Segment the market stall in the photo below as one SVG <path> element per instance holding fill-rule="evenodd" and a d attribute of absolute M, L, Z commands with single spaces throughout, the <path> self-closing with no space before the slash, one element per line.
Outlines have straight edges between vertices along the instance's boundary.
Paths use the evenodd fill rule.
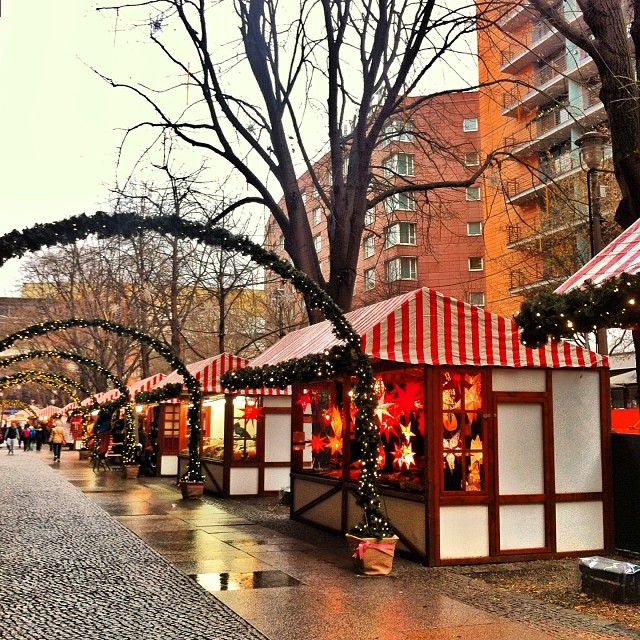
<path fill-rule="evenodd" d="M 373 358 L 376 376 L 377 420 L 381 435 L 379 458 L 381 487 L 385 509 L 400 538 L 398 549 L 430 565 L 552 557 L 559 554 L 598 552 L 610 546 L 609 392 L 606 358 L 562 341 L 535 350 L 522 346 L 514 322 L 424 288 L 349 313 L 346 317 L 361 336 L 364 351 Z M 361 510 L 355 503 L 360 454 L 354 432 L 348 378 L 294 387 L 292 409 L 292 518 L 345 534 L 360 518 Z M 327 321 L 289 334 L 253 361 L 250 366 L 275 365 L 289 359 L 324 351 L 337 342 Z"/>
<path fill-rule="evenodd" d="M 227 497 L 241 495 L 260 495 L 278 492 L 289 483 L 290 456 L 290 396 L 286 390 L 266 389 L 231 394 L 225 392 L 220 383 L 220 376 L 226 372 L 246 366 L 248 360 L 225 353 L 186 366 L 200 384 L 203 395 L 201 429 L 201 457 L 206 489 L 210 492 Z M 182 475 L 188 465 L 188 436 L 186 418 L 188 398 L 184 397 L 181 402 L 161 402 L 153 409 L 158 428 L 159 459 L 158 466 L 161 475 Z M 174 371 L 161 381 L 155 388 L 182 382 L 182 376 Z"/>

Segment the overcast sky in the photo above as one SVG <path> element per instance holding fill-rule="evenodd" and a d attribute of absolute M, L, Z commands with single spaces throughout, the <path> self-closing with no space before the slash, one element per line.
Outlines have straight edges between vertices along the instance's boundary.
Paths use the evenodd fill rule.
<path fill-rule="evenodd" d="M 116 157 L 125 129 L 145 119 L 141 101 L 126 90 L 112 88 L 93 71 L 92 67 L 106 75 L 124 81 L 143 81 L 148 85 L 159 79 L 175 84 L 175 77 L 159 75 L 169 69 L 149 57 L 149 48 L 135 38 L 145 37 L 144 31 L 128 29 L 123 17 L 111 12 L 97 12 L 95 0 L 2 0 L 0 25 L 0 234 L 39 223 L 60 220 L 73 215 L 107 209 L 108 190 L 116 183 Z M 19 261 L 13 260 L 0 268 L 0 295 L 19 295 L 18 282 Z M 139 139 L 137 145 L 128 144 L 129 156 L 121 165 L 120 178 L 129 170 L 143 145 Z M 217 25 L 228 39 L 234 36 L 228 25 Z"/>

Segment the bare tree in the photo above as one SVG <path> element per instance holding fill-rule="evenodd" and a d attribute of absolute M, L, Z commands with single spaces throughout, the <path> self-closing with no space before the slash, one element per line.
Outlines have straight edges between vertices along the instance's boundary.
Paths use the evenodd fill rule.
<path fill-rule="evenodd" d="M 146 0 L 101 9 L 131 9 L 134 19 L 154 15 L 144 28 L 184 81 L 178 84 L 182 92 L 187 84 L 201 99 L 178 115 L 166 99 L 168 88 L 127 84 L 111 79 L 113 87 L 129 87 L 152 108 L 155 118 L 139 125 L 169 129 L 183 141 L 210 154 L 245 181 L 251 193 L 219 213 L 219 217 L 246 203 L 263 204 L 282 230 L 285 247 L 295 266 L 321 285 L 344 311 L 351 308 L 358 256 L 367 211 L 395 194 L 473 185 L 491 158 L 464 177 L 408 182 L 395 173 L 372 188 L 372 156 L 391 117 L 415 106 L 413 98 L 427 82 L 429 71 L 475 29 L 476 10 L 474 3 L 446 9 L 429 0 L 362 0 L 342 2 L 331 0 L 300 0 L 297 7 L 274 0 L 234 0 L 235 16 L 229 13 L 230 2 L 209 2 L 205 0 Z M 329 222 L 330 268 L 326 277 L 320 267 L 297 176 L 302 171 L 308 171 L 326 209 Z M 233 19 L 241 40 L 225 47 L 222 42 Z M 313 163 L 321 138 L 328 149 L 326 164 Z M 273 178 L 284 197 L 280 206 L 268 181 Z M 320 319 L 317 310 L 309 309 L 311 322 Z M 321 123 L 306 121 L 312 114 L 322 118 Z M 176 38 L 180 32 L 188 44 Z M 224 36 L 217 26 L 224 24 Z"/>

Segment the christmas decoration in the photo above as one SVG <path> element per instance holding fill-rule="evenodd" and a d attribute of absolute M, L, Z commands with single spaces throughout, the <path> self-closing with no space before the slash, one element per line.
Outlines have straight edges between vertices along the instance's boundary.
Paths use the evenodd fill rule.
<path fill-rule="evenodd" d="M 313 434 L 309 443 L 313 454 L 324 452 L 326 446 L 326 441 L 325 437 L 317 434 Z"/>
<path fill-rule="evenodd" d="M 183 219 L 177 216 L 141 216 L 131 213 L 110 214 L 98 212 L 92 216 L 80 215 L 56 222 L 36 225 L 23 231 L 15 230 L 0 237 L 0 266 L 8 260 L 46 247 L 70 244 L 94 234 L 101 238 L 116 236 L 131 238 L 148 231 L 192 240 L 249 256 L 259 265 L 290 281 L 304 297 L 308 305 L 318 308 L 332 324 L 334 335 L 345 343 L 320 355 L 281 364 L 266 371 L 248 372 L 247 377 L 257 377 L 259 384 L 238 383 L 241 377 L 225 374 L 223 384 L 233 391 L 242 388 L 280 387 L 285 379 L 290 384 L 292 371 L 305 372 L 306 376 L 295 378 L 296 382 L 328 379 L 337 375 L 354 377 L 353 400 L 357 413 L 355 422 L 356 434 L 361 450 L 361 468 L 358 486 L 358 503 L 363 509 L 363 522 L 354 528 L 354 532 L 377 538 L 390 536 L 394 531 L 381 509 L 378 486 L 377 453 L 380 437 L 373 411 L 375 406 L 374 379 L 370 362 L 361 349 L 360 339 L 340 309 L 318 284 L 273 253 L 257 245 L 248 238 L 233 235 L 226 230 Z M 189 465 L 184 478 L 192 481 L 203 480 L 199 458 L 201 396 L 198 382 L 189 373 L 183 363 L 175 358 L 167 346 L 136 330 L 103 321 L 73 319 L 64 328 L 75 326 L 98 326 L 147 342 L 169 361 L 182 374 L 190 396 L 187 420 L 190 427 L 189 450 Z M 35 326 L 50 329 L 51 322 Z M 1 341 L 0 351 L 10 346 Z"/>
<path fill-rule="evenodd" d="M 546 344 L 549 339 L 572 338 L 575 334 L 593 332 L 600 328 L 634 329 L 640 326 L 640 275 L 623 274 L 596 285 L 588 281 L 582 287 L 563 294 L 545 293 L 522 303 L 519 313 L 513 318 L 521 330 L 521 340 L 524 345 L 534 348 Z"/>

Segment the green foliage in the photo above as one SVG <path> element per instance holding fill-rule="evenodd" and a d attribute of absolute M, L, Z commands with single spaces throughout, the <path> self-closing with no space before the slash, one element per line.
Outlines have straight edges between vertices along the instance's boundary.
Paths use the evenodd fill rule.
<path fill-rule="evenodd" d="M 617 277 L 612 278 L 597 286 L 587 281 L 584 286 L 564 294 L 547 293 L 523 302 L 520 311 L 514 318 L 516 323 L 521 329 L 521 342 L 530 347 L 538 347 L 546 344 L 549 338 L 556 340 L 573 337 L 577 333 L 593 332 L 599 328 L 609 328 L 632 329 L 640 326 L 640 275 L 623 274 Z"/>

